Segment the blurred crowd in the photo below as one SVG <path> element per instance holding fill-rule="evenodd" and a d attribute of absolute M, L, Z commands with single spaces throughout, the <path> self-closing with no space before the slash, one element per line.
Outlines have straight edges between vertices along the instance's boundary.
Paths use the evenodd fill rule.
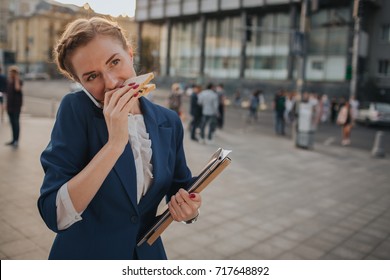
<path fill-rule="evenodd" d="M 232 94 L 226 94 L 223 83 L 217 85 L 210 83 L 205 86 L 197 84 L 193 84 L 186 86 L 179 83 L 173 83 L 171 87 L 171 92 L 167 101 L 168 107 L 176 112 L 182 119 L 186 118 L 182 107 L 184 95 L 190 98 L 189 114 L 191 119 L 189 123 L 189 130 L 191 134 L 191 139 L 201 143 L 206 143 L 213 142 L 214 134 L 217 129 L 222 129 L 224 125 L 224 114 L 226 105 L 230 105 L 247 110 L 247 114 L 245 119 L 248 124 L 258 122 L 260 112 L 269 109 L 274 110 L 274 130 L 277 135 L 286 135 L 286 128 L 292 129 L 291 134 L 298 130 L 298 121 L 300 117 L 300 104 L 308 104 L 311 109 L 309 122 L 311 131 L 317 130 L 321 124 L 328 123 L 338 125 L 341 127 L 342 140 L 341 145 L 349 145 L 351 141 L 350 137 L 352 128 L 357 115 L 359 103 L 355 98 L 335 97 L 330 98 L 325 94 L 319 94 L 311 92 L 305 92 L 301 95 L 294 91 L 289 91 L 282 89 L 278 90 L 270 99 L 268 94 L 268 104 L 263 90 L 259 89 L 255 89 L 249 93 L 242 94 L 238 89 Z"/>
<path fill-rule="evenodd" d="M 190 105 L 189 112 L 191 116 L 191 120 L 188 128 L 191 134 L 191 140 L 205 144 L 214 142 L 214 134 L 217 129 L 223 129 L 224 123 L 225 102 L 226 104 L 224 84 L 219 84 L 217 85 L 210 83 L 203 87 L 197 84 L 191 84 L 190 86 L 184 87 L 179 83 L 173 83 L 171 87 L 171 91 L 167 101 L 169 108 L 174 111 L 183 119 L 185 119 L 184 110 L 182 110 L 183 96 L 185 95 L 190 97 Z"/>

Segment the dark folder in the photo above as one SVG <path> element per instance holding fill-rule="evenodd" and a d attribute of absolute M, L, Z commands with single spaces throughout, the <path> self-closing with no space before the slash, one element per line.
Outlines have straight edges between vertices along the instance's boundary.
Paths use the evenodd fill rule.
<path fill-rule="evenodd" d="M 231 159 L 227 156 L 231 151 L 226 150 L 219 148 L 212 156 L 209 161 L 199 174 L 195 182 L 191 186 L 188 190 L 189 193 L 199 193 L 209 185 L 230 163 Z M 138 241 L 137 246 L 142 245 L 145 241 L 151 246 L 155 241 L 171 223 L 172 223 L 173 219 L 168 209 L 162 214 L 161 214 L 158 220 L 144 236 Z"/>

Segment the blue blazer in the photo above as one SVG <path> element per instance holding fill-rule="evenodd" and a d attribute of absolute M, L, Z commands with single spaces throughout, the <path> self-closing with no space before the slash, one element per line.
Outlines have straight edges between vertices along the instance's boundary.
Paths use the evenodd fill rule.
<path fill-rule="evenodd" d="M 166 255 L 160 238 L 151 246 L 146 243 L 137 248 L 136 243 L 139 238 L 156 220 L 155 216 L 158 204 L 165 196 L 169 198 L 181 188 L 189 187 L 193 179 L 190 171 L 187 165 L 183 148 L 183 127 L 177 113 L 152 103 L 144 98 L 140 98 L 141 109 L 143 113 L 146 127 L 152 143 L 153 182 L 145 196 L 137 203 L 136 173 L 134 159 L 130 143 L 127 144 L 124 151 L 104 181 L 101 187 L 82 215 L 82 220 L 75 223 L 65 230 L 58 230 L 57 226 L 56 203 L 57 192 L 60 187 L 81 171 L 85 167 L 108 140 L 108 132 L 102 110 L 95 106 L 83 91 L 66 95 L 62 101 L 58 111 L 56 121 L 52 131 L 51 140 L 41 156 L 41 161 L 45 174 L 38 201 L 39 211 L 47 226 L 57 234 L 48 259 L 166 259 Z"/>

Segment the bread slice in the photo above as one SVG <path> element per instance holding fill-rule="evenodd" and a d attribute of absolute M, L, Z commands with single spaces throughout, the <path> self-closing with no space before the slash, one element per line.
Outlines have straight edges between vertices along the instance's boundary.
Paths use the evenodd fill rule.
<path fill-rule="evenodd" d="M 151 91 L 156 89 L 156 85 L 154 84 L 148 84 L 143 87 L 143 88 L 138 91 L 139 92 L 139 96 L 146 96 L 150 91 L 151 93 Z"/>
<path fill-rule="evenodd" d="M 137 84 L 139 85 L 138 89 L 141 90 L 154 78 L 154 74 L 151 72 L 146 74 L 145 74 L 134 77 L 133 77 L 129 79 L 124 82 L 124 85 L 128 85 L 132 83 Z"/>

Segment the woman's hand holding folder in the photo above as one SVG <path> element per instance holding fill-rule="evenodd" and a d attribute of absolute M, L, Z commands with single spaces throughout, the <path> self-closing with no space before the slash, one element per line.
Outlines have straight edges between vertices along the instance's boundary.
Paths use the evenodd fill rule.
<path fill-rule="evenodd" d="M 199 213 L 198 210 L 201 205 L 201 195 L 194 193 L 189 194 L 185 189 L 181 189 L 175 194 L 177 195 L 172 196 L 168 205 L 170 214 L 174 220 L 180 222 L 184 221 L 184 222 L 192 220 L 197 217 Z"/>

